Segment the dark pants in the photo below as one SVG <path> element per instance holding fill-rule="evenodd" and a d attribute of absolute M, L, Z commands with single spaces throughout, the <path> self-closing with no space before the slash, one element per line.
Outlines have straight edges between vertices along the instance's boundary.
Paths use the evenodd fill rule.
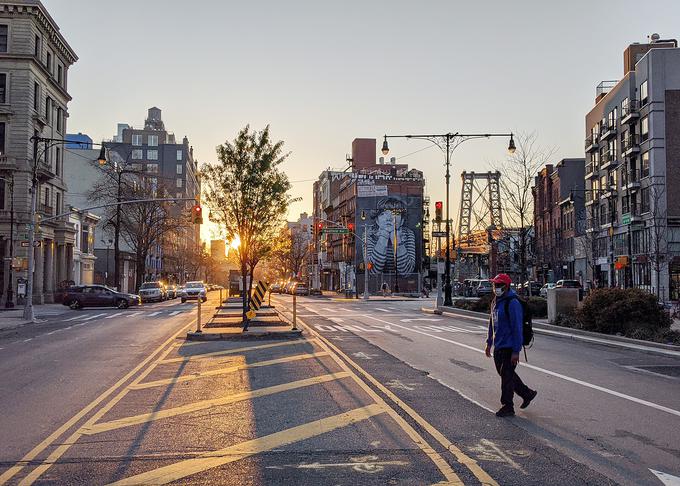
<path fill-rule="evenodd" d="M 516 365 L 511 364 L 512 348 L 503 348 L 501 349 L 494 349 L 493 355 L 496 369 L 501 378 L 501 403 L 505 406 L 513 407 L 513 394 L 515 393 L 524 399 L 530 395 L 531 391 L 522 381 L 515 371 Z"/>

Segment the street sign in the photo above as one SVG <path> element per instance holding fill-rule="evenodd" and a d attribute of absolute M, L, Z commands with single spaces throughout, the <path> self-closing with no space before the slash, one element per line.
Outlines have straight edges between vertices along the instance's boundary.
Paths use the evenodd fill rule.
<path fill-rule="evenodd" d="M 21 241 L 21 247 L 29 247 L 29 241 Z"/>
<path fill-rule="evenodd" d="M 347 234 L 349 233 L 349 229 L 347 228 L 324 228 L 321 233 L 332 234 Z"/>
<path fill-rule="evenodd" d="M 622 215 L 622 220 L 621 220 L 623 225 L 629 225 L 631 221 L 631 215 L 630 213 L 626 213 Z"/>
<path fill-rule="evenodd" d="M 432 237 L 446 237 L 446 231 L 433 231 L 432 233 Z"/>

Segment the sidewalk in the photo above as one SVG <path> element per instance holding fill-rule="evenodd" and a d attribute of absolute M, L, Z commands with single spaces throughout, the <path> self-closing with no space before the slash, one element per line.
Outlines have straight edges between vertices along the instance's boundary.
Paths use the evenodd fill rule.
<path fill-rule="evenodd" d="M 535 333 L 599 344 L 607 345 L 672 356 L 680 356 L 680 346 L 673 345 L 640 340 L 619 336 L 592 332 L 553 325 L 548 323 L 546 319 L 533 319 L 533 328 Z M 483 322 L 488 322 L 488 314 L 450 307 L 441 306 L 437 310 L 445 315 L 466 318 Z M 435 309 L 424 307 L 420 310 L 426 313 L 435 313 Z"/>
<path fill-rule="evenodd" d="M 23 319 L 23 307 L 16 307 L 13 309 L 0 311 L 0 331 L 17 328 L 29 323 L 30 322 Z M 44 317 L 60 315 L 69 311 L 69 307 L 59 304 L 34 305 L 34 313 L 37 319 L 46 318 Z"/>

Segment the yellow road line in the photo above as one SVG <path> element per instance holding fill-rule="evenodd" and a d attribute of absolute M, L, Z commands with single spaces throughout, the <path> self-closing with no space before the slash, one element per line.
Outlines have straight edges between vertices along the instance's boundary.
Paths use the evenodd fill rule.
<path fill-rule="evenodd" d="M 188 375 L 136 384 L 128 387 L 131 390 L 139 390 L 191 381 L 207 377 L 223 375 L 239 371 L 302 360 L 311 359 L 326 356 L 330 353 L 323 351 L 320 352 L 288 356 L 281 358 L 246 364 L 239 365 L 196 373 Z"/>
<path fill-rule="evenodd" d="M 178 336 L 195 323 L 194 319 L 164 342 L 147 357 L 117 382 L 92 401 L 75 415 L 51 434 L 25 455 L 20 461 L 0 475 L 0 485 L 3 485 L 18 473 L 63 434 L 97 406 L 147 364 L 165 347 L 174 341 Z"/>
<path fill-rule="evenodd" d="M 282 346 L 285 346 L 312 342 L 315 340 L 311 340 L 299 339 L 301 340 L 285 341 L 274 343 L 236 348 L 212 352 L 195 354 L 190 355 L 183 357 L 172 358 L 162 361 L 161 364 L 165 364 L 189 361 L 225 355 L 254 350 L 264 349 Z"/>
<path fill-rule="evenodd" d="M 333 351 L 344 359 L 361 374 L 402 409 L 407 414 L 441 444 L 455 456 L 459 463 L 464 464 L 483 485 L 495 486 L 499 486 L 497 482 L 487 473 L 483 470 L 475 460 L 467 455 L 458 447 L 449 440 L 438 430 L 428 422 L 414 410 L 383 385 L 376 379 L 357 364 L 338 348 L 328 340 L 313 329 L 301 321 L 303 326 L 307 327 L 311 334 L 316 336 L 320 345 L 325 348 Z"/>
<path fill-rule="evenodd" d="M 338 372 L 273 386 L 235 394 L 215 399 L 204 400 L 181 406 L 166 409 L 154 412 L 127 417 L 107 422 L 97 423 L 81 429 L 83 434 L 92 435 L 103 432 L 154 421 L 175 416 L 233 403 L 254 398 L 271 395 L 290 390 L 341 379 L 350 376 L 350 373 Z"/>
<path fill-rule="evenodd" d="M 103 416 L 115 406 L 129 392 L 129 388 L 127 387 L 122 390 L 103 407 L 94 414 L 77 430 L 49 455 L 43 463 L 28 474 L 19 484 L 19 486 L 29 486 L 45 472 L 73 445 L 77 442 L 87 429 L 97 422 Z M 159 358 L 133 380 L 132 385 L 138 383 L 151 373 L 155 368 L 174 348 L 170 346 L 162 352 Z"/>
<path fill-rule="evenodd" d="M 200 457 L 186 460 L 123 479 L 111 484 L 116 486 L 145 484 L 146 485 L 158 485 L 180 480 L 186 477 L 263 452 L 268 451 L 330 432 L 370 418 L 386 411 L 381 404 L 372 404 L 360 408 L 291 428 L 215 451 L 204 454 Z"/>

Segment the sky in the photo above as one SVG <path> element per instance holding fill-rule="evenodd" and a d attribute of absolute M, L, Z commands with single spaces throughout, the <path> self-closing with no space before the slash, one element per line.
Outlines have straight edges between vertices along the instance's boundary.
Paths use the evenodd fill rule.
<path fill-rule="evenodd" d="M 200 163 L 215 162 L 217 145 L 233 138 L 246 123 L 258 130 L 270 124 L 272 136 L 283 141 L 290 155 L 283 167 L 293 184 L 292 195 L 303 199 L 291 207 L 287 218 L 294 221 L 302 211 L 312 212 L 312 182 L 327 168 L 344 168 L 353 138 L 377 138 L 379 151 L 382 134 L 508 132 L 535 133 L 539 145 L 555 151 L 555 159 L 584 156 L 584 120 L 593 103 L 597 83 L 622 78 L 623 50 L 632 42 L 647 42 L 647 36 L 657 31 L 663 38 L 680 38 L 680 2 L 676 0 L 614 1 L 425 1 L 262 1 L 196 0 L 190 3 L 173 0 L 42 0 L 80 60 L 69 70 L 69 91 L 74 100 L 69 105 L 68 131 L 88 133 L 95 141 L 112 137 L 119 122 L 142 127 L 148 107 L 161 107 L 166 128 L 180 137 L 187 136 Z M 444 154 L 425 141 L 391 140 L 391 154 L 425 173 L 427 193 L 432 201 L 444 199 Z M 451 215 L 457 214 L 461 171 L 484 171 L 506 155 L 507 139 L 468 141 L 454 152 L 452 162 Z M 203 235 L 210 238 L 211 228 L 204 224 Z"/>

